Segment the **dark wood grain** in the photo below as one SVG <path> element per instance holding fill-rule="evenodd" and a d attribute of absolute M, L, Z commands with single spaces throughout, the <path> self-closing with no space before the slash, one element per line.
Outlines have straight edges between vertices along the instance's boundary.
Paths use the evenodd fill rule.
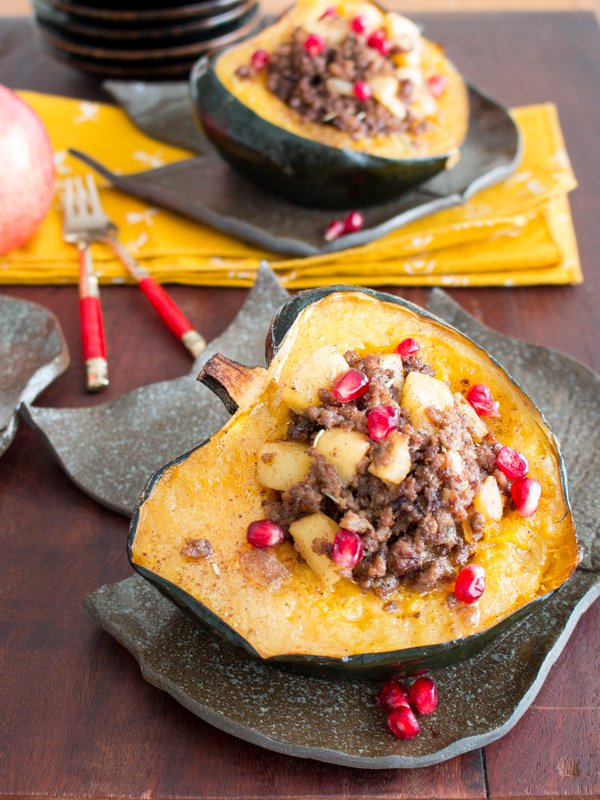
<path fill-rule="evenodd" d="M 144 682 L 133 659 L 109 637 L 98 631 L 83 609 L 83 597 L 98 586 L 130 574 L 125 553 L 126 520 L 93 503 L 68 481 L 34 433 L 22 427 L 0 466 L 0 797 L 330 798 L 423 798 L 600 796 L 598 771 L 600 730 L 598 719 L 600 606 L 588 611 L 532 708 L 510 734 L 496 744 L 434 768 L 409 772 L 363 772 L 292 759 L 259 750 L 209 727 Z M 586 282 L 580 287 L 454 291 L 454 297 L 488 325 L 563 350 L 600 370 L 599 326 L 600 280 L 596 261 L 600 248 L 597 138 L 600 127 L 597 87 L 600 80 L 600 38 L 592 14 L 433 15 L 424 18 L 429 34 L 445 42 L 454 60 L 474 82 L 513 104 L 552 100 L 558 103 L 567 143 L 581 185 L 572 199 Z M 72 355 L 73 365 L 38 401 L 40 405 L 77 406 L 99 403 L 149 381 L 175 377 L 190 367 L 187 354 L 174 342 L 133 287 L 111 287 L 102 291 L 113 380 L 108 392 L 97 398 L 83 393 L 75 287 L 3 287 L 5 293 L 42 302 L 59 316 Z M 0 26 L 0 81 L 8 85 L 102 100 L 98 83 L 49 61 L 39 50 L 25 21 L 4 21 Z M 244 291 L 172 287 L 173 296 L 209 339 L 224 328 L 242 303 Z M 398 292 L 421 304 L 427 300 L 424 289 Z"/>

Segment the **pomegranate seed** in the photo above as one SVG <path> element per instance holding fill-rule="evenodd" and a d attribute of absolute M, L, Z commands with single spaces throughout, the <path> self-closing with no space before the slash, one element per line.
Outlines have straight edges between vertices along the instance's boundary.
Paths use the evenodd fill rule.
<path fill-rule="evenodd" d="M 391 52 L 392 46 L 391 42 L 387 39 L 382 39 L 379 43 L 377 49 L 381 55 L 386 56 Z"/>
<path fill-rule="evenodd" d="M 365 33 L 367 26 L 367 18 L 363 15 L 358 15 L 351 20 L 351 26 L 354 32 L 361 34 Z"/>
<path fill-rule="evenodd" d="M 345 233 L 345 225 L 343 221 L 338 219 L 336 219 L 329 223 L 325 231 L 324 236 L 325 241 L 332 241 L 338 238 Z"/>
<path fill-rule="evenodd" d="M 321 54 L 325 47 L 325 41 L 319 34 L 309 34 L 306 38 L 304 44 L 304 49 L 310 56 L 315 57 Z"/>
<path fill-rule="evenodd" d="M 375 49 L 385 56 L 389 54 L 392 46 L 390 41 L 386 37 L 386 33 L 384 29 L 379 29 L 371 34 L 368 38 L 367 43 L 370 48 Z"/>
<path fill-rule="evenodd" d="M 462 569 L 457 576 L 455 584 L 454 593 L 458 600 L 464 603 L 470 604 L 478 600 L 483 594 L 485 587 L 485 571 L 483 567 L 477 564 L 470 564 Z"/>
<path fill-rule="evenodd" d="M 284 541 L 285 534 L 283 528 L 278 524 L 267 519 L 252 522 L 248 527 L 247 532 L 247 540 L 253 547 L 264 548 L 279 544 Z"/>
<path fill-rule="evenodd" d="M 332 558 L 338 565 L 344 568 L 351 569 L 355 567 L 362 557 L 363 551 L 363 546 L 361 537 L 356 533 L 345 529 L 341 529 L 336 533 L 332 547 Z"/>
<path fill-rule="evenodd" d="M 436 709 L 438 704 L 437 689 L 436 683 L 430 678 L 420 677 L 411 685 L 408 694 L 409 702 L 414 711 L 422 715 L 432 714 Z"/>
<path fill-rule="evenodd" d="M 518 512 L 521 517 L 528 518 L 536 513 L 541 495 L 542 488 L 540 483 L 535 479 L 523 477 L 514 482 L 511 488 L 511 496 Z"/>
<path fill-rule="evenodd" d="M 360 231 L 363 227 L 364 223 L 364 219 L 362 215 L 359 211 L 352 211 L 344 218 L 344 233 L 352 233 Z"/>
<path fill-rule="evenodd" d="M 410 338 L 406 338 L 399 343 L 395 351 L 400 354 L 404 358 L 409 358 L 415 356 L 420 350 L 420 346 L 418 342 L 414 339 Z"/>
<path fill-rule="evenodd" d="M 392 711 L 388 716 L 387 722 L 390 729 L 395 736 L 399 739 L 405 740 L 410 739 L 417 735 L 420 729 L 419 724 L 413 711 L 407 707 L 401 707 Z"/>
<path fill-rule="evenodd" d="M 378 703 L 388 710 L 391 710 L 402 707 L 409 707 L 408 691 L 405 685 L 395 680 L 391 680 L 384 684 L 378 696 Z"/>
<path fill-rule="evenodd" d="M 487 385 L 483 384 L 475 384 L 469 390 L 466 396 L 467 401 L 468 401 L 480 417 L 500 417 L 499 403 L 493 399 L 491 391 Z"/>
<path fill-rule="evenodd" d="M 270 57 L 268 52 L 262 49 L 258 49 L 252 54 L 251 59 L 251 65 L 253 69 L 257 71 L 261 71 L 265 67 L 268 62 Z"/>
<path fill-rule="evenodd" d="M 503 446 L 498 453 L 497 458 L 497 466 L 509 480 L 513 481 L 525 477 L 529 469 L 528 459 L 521 453 L 507 446 Z"/>
<path fill-rule="evenodd" d="M 365 102 L 372 98 L 372 91 L 370 85 L 365 81 L 358 81 L 354 84 L 353 89 L 355 97 L 359 100 Z"/>
<path fill-rule="evenodd" d="M 334 381 L 332 387 L 332 394 L 335 400 L 342 403 L 352 402 L 365 394 L 368 390 L 370 381 L 366 374 L 359 370 L 355 369 L 350 369 L 337 377 Z"/>
<path fill-rule="evenodd" d="M 378 406 L 369 412 L 367 418 L 368 431 L 370 439 L 373 441 L 378 442 L 384 439 L 397 427 L 398 417 L 397 410 L 391 406 Z"/>
<path fill-rule="evenodd" d="M 337 11 L 333 6 L 328 6 L 318 20 L 324 20 L 336 18 L 338 16 Z"/>
<path fill-rule="evenodd" d="M 428 86 L 430 92 L 433 97 L 438 98 L 445 92 L 447 86 L 448 80 L 446 75 L 435 75 L 430 77 L 427 81 Z"/>

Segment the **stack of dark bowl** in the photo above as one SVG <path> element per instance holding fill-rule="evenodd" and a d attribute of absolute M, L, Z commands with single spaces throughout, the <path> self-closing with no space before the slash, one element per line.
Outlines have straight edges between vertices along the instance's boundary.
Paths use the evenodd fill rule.
<path fill-rule="evenodd" d="M 206 52 L 227 46 L 253 33 L 259 27 L 259 0 L 119 0 L 32 0 L 39 33 L 44 44 L 53 56 L 81 70 L 105 77 L 159 80 L 185 77 L 198 57 Z"/>

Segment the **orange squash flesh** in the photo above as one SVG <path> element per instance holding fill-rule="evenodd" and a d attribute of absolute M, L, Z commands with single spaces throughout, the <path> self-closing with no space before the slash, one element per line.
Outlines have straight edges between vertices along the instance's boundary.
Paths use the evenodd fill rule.
<path fill-rule="evenodd" d="M 578 551 L 574 526 L 562 484 L 559 454 L 553 438 L 538 410 L 483 350 L 457 332 L 412 310 L 359 292 L 330 292 L 301 311 L 269 366 L 264 390 L 241 406 L 222 430 L 180 462 L 166 469 L 140 507 L 131 550 L 132 562 L 182 589 L 213 612 L 265 658 L 288 654 L 307 654 L 340 658 L 361 654 L 394 651 L 449 642 L 487 630 L 527 604 L 563 584 L 578 563 Z M 288 541 L 274 549 L 282 574 L 269 585 L 259 579 L 250 567 L 246 529 L 249 523 L 264 516 L 261 500 L 266 490 L 258 483 L 256 471 L 257 453 L 262 444 L 284 438 L 290 414 L 280 397 L 282 385 L 308 354 L 330 343 L 341 351 L 392 352 L 397 343 L 408 336 L 419 340 L 423 358 L 455 392 L 464 389 L 463 381 L 487 384 L 500 404 L 502 418 L 489 420 L 489 426 L 500 441 L 523 452 L 530 462 L 530 475 L 540 480 L 544 491 L 536 515 L 528 520 L 509 510 L 500 522 L 487 527 L 474 560 L 486 568 L 486 591 L 476 606 L 451 608 L 447 602 L 448 586 L 421 595 L 404 586 L 392 596 L 397 610 L 384 610 L 382 600 L 345 579 L 326 590 Z M 214 560 L 188 561 L 180 553 L 189 539 L 207 538 L 215 552 Z"/>

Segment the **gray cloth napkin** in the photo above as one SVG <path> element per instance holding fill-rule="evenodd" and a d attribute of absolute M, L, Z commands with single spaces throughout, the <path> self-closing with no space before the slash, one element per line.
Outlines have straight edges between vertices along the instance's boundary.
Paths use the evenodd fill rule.
<path fill-rule="evenodd" d="M 212 147 L 194 120 L 188 82 L 184 81 L 149 83 L 138 81 L 108 80 L 103 82 L 103 87 L 142 131 L 161 141 L 202 154 Z"/>

